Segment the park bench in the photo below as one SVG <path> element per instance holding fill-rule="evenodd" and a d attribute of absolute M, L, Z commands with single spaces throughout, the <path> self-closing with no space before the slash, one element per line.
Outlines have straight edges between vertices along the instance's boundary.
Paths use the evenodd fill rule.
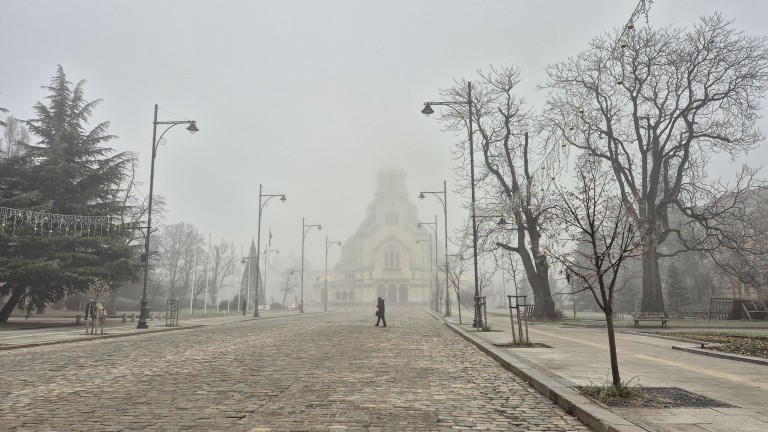
<path fill-rule="evenodd" d="M 667 322 L 669 318 L 665 313 L 661 312 L 639 312 L 632 314 L 634 322 L 634 327 L 639 327 L 640 321 L 660 321 L 662 325 L 662 328 L 667 327 Z"/>

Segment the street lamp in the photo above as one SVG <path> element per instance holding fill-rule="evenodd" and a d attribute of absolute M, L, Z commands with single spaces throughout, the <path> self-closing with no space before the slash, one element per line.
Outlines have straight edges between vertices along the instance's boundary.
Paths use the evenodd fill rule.
<path fill-rule="evenodd" d="M 432 258 L 432 235 L 430 232 L 428 240 L 419 239 L 415 242 L 418 244 L 426 242 L 429 242 L 430 260 L 430 295 L 435 295 L 435 301 L 432 306 L 439 314 L 439 302 L 437 294 L 438 286 L 438 277 L 437 272 L 435 272 L 433 268 Z M 433 290 L 431 274 L 434 273 L 435 275 L 435 285 Z M 437 266 L 437 256 L 436 252 L 434 258 L 435 262 L 435 266 Z M 435 249 L 437 249 L 437 244 L 435 244 Z"/>
<path fill-rule="evenodd" d="M 268 252 L 275 252 L 279 254 L 279 250 L 275 249 L 265 249 L 264 252 L 265 259 L 264 262 L 265 262 L 264 267 L 264 279 L 263 283 L 264 287 L 265 301 L 264 308 L 266 311 L 267 301 L 267 294 L 266 290 L 267 286 L 266 282 L 267 280 L 268 256 Z"/>
<path fill-rule="evenodd" d="M 168 121 L 157 122 L 158 107 L 155 103 L 154 111 L 151 163 L 150 186 L 148 205 L 148 212 L 145 242 L 145 250 L 141 259 L 144 265 L 144 275 L 142 296 L 139 321 L 137 327 L 139 329 L 148 329 L 147 321 L 150 311 L 147 299 L 147 285 L 149 273 L 150 240 L 153 196 L 153 186 L 155 162 L 158 144 L 166 132 L 175 126 L 181 124 L 187 124 L 187 130 L 193 134 L 199 130 L 194 120 Z M 159 139 L 156 139 L 157 125 L 169 125 L 162 133 Z"/>
<path fill-rule="evenodd" d="M 435 235 L 435 266 L 439 268 L 437 261 L 438 254 L 437 247 L 438 249 L 437 234 L 438 226 L 437 219 L 437 215 L 435 215 L 435 221 L 430 223 L 424 222 L 417 223 L 417 227 L 427 226 L 431 228 Z M 448 282 L 447 281 L 448 275 L 447 252 L 446 254 L 446 266 L 445 270 L 446 286 L 446 297 L 445 306 L 446 310 L 445 317 L 451 316 L 450 311 L 450 295 Z M 438 285 L 438 275 L 435 271 L 435 276 L 436 280 L 435 289 L 437 289 Z M 436 295 L 436 301 L 437 307 L 435 308 L 439 313 L 439 306 L 438 301 Z"/>
<path fill-rule="evenodd" d="M 337 245 L 341 246 L 341 241 L 328 241 L 328 236 L 326 236 L 326 248 L 325 261 L 324 286 L 323 295 L 324 307 L 324 311 L 327 311 L 327 286 L 328 276 L 327 272 L 328 262 L 328 251 L 332 245 Z"/>
<path fill-rule="evenodd" d="M 301 266 L 301 298 L 299 306 L 299 312 L 302 313 L 304 312 L 303 291 L 304 293 L 304 261 L 305 243 L 305 239 L 306 235 L 311 228 L 315 227 L 319 230 L 322 230 L 322 226 L 318 224 L 311 224 L 309 225 L 305 223 L 305 218 L 302 218 L 303 231 L 302 238 L 302 243 Z"/>
<path fill-rule="evenodd" d="M 444 187 L 442 191 L 421 191 L 418 198 L 424 200 L 426 194 L 430 194 L 436 197 L 442 203 L 444 211 L 444 235 L 445 263 L 446 285 L 446 317 L 451 316 L 449 305 L 449 287 L 447 275 L 449 271 L 448 266 L 448 245 L 447 222 L 447 192 L 446 181 L 443 181 Z M 435 233 L 436 247 L 436 256 L 437 254 L 437 233 Z M 439 196 L 442 195 L 442 198 Z"/>
<path fill-rule="evenodd" d="M 260 272 L 258 264 L 259 262 L 260 240 L 260 232 L 262 215 L 263 209 L 271 198 L 280 197 L 280 202 L 284 202 L 287 200 L 284 194 L 262 194 L 262 184 L 259 185 L 259 199 L 258 222 L 257 234 L 256 257 L 256 278 L 257 276 L 255 299 L 255 305 L 253 317 L 259 317 L 258 309 L 259 303 L 259 290 Z M 262 201 L 263 198 L 267 198 L 266 199 Z M 266 296 L 265 301 L 266 303 Z"/>
<path fill-rule="evenodd" d="M 474 158 L 473 133 L 473 123 L 472 119 L 473 115 L 472 90 L 471 82 L 467 82 L 467 100 L 461 101 L 425 102 L 424 107 L 421 112 L 428 116 L 434 112 L 431 106 L 448 106 L 460 113 L 455 107 L 458 106 L 466 106 L 468 109 L 468 117 L 467 115 L 470 161 L 471 185 L 471 207 L 472 221 L 473 243 L 473 258 L 474 272 L 475 294 L 475 311 L 473 327 L 478 328 L 483 328 L 482 317 L 480 312 L 479 293 L 478 289 L 479 285 L 478 275 L 477 252 L 477 231 L 475 213 L 475 204 L 476 206 L 475 191 Z"/>

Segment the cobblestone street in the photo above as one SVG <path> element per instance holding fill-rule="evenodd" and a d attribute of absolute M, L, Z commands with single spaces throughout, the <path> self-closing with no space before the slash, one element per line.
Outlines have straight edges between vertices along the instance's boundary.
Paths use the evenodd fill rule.
<path fill-rule="evenodd" d="M 582 424 L 421 310 L 387 310 L 388 328 L 375 328 L 373 312 L 333 312 L 251 320 L 187 330 L 0 351 L 0 386 L 4 391 L 0 404 L 0 431 L 127 430 L 175 431 L 179 430 L 220 431 L 398 431 L 477 430 L 511 431 L 526 430 L 561 431 L 589 430 Z"/>

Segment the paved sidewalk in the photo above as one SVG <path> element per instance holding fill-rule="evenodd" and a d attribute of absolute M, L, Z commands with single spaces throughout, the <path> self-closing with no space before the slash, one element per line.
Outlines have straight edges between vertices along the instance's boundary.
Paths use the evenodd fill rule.
<path fill-rule="evenodd" d="M 30 322 L 41 323 L 50 322 L 53 326 L 30 329 L 0 331 L 0 350 L 4 350 L 89 340 L 137 335 L 148 333 L 171 331 L 257 319 L 250 315 L 244 316 L 240 314 L 222 314 L 217 316 L 213 312 L 205 316 L 195 316 L 187 318 L 180 318 L 178 326 L 165 326 L 165 320 L 148 320 L 148 329 L 137 329 L 138 321 L 122 323 L 122 318 L 108 318 L 104 326 L 103 334 L 98 327 L 95 334 L 86 334 L 86 324 L 74 325 L 74 318 L 30 318 Z M 297 314 L 297 311 L 260 311 L 260 319 L 276 318 Z"/>
<path fill-rule="evenodd" d="M 457 317 L 446 318 L 446 323 L 492 357 L 530 382 L 540 391 L 597 430 L 641 431 L 768 431 L 768 365 L 711 357 L 692 352 L 673 349 L 673 346 L 695 348 L 699 345 L 646 335 L 630 327 L 618 329 L 616 334 L 619 366 L 622 379 L 646 387 L 674 387 L 732 405 L 732 408 L 609 408 L 584 398 L 573 387 L 582 385 L 602 384 L 610 380 L 610 364 L 606 330 L 598 326 L 570 325 L 566 323 L 548 324 L 530 323 L 529 328 L 530 342 L 544 344 L 552 348 L 512 348 L 497 346 L 512 342 L 510 319 L 506 311 L 491 311 L 488 320 L 493 332 L 479 332 L 471 327 L 472 319 L 471 310 L 463 312 L 463 324 L 459 326 Z M 648 323 L 643 330 L 661 334 L 661 328 L 652 329 Z M 673 328 L 665 332 L 682 330 Z M 729 327 L 728 331 L 740 331 Z"/>

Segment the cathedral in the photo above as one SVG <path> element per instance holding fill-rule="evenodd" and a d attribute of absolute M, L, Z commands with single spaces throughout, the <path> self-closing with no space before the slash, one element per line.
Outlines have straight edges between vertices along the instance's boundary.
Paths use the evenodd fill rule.
<path fill-rule="evenodd" d="M 388 305 L 430 305 L 431 256 L 429 242 L 416 242 L 429 239 L 429 230 L 418 226 L 419 220 L 415 205 L 411 202 L 406 183 L 406 172 L 400 169 L 385 169 L 377 172 L 377 187 L 373 202 L 368 205 L 365 219 L 355 233 L 342 244 L 342 255 L 331 274 L 329 270 L 327 300 L 328 306 L 374 304 L 379 296 L 384 298 Z M 315 300 L 322 305 L 324 284 L 315 284 Z"/>

